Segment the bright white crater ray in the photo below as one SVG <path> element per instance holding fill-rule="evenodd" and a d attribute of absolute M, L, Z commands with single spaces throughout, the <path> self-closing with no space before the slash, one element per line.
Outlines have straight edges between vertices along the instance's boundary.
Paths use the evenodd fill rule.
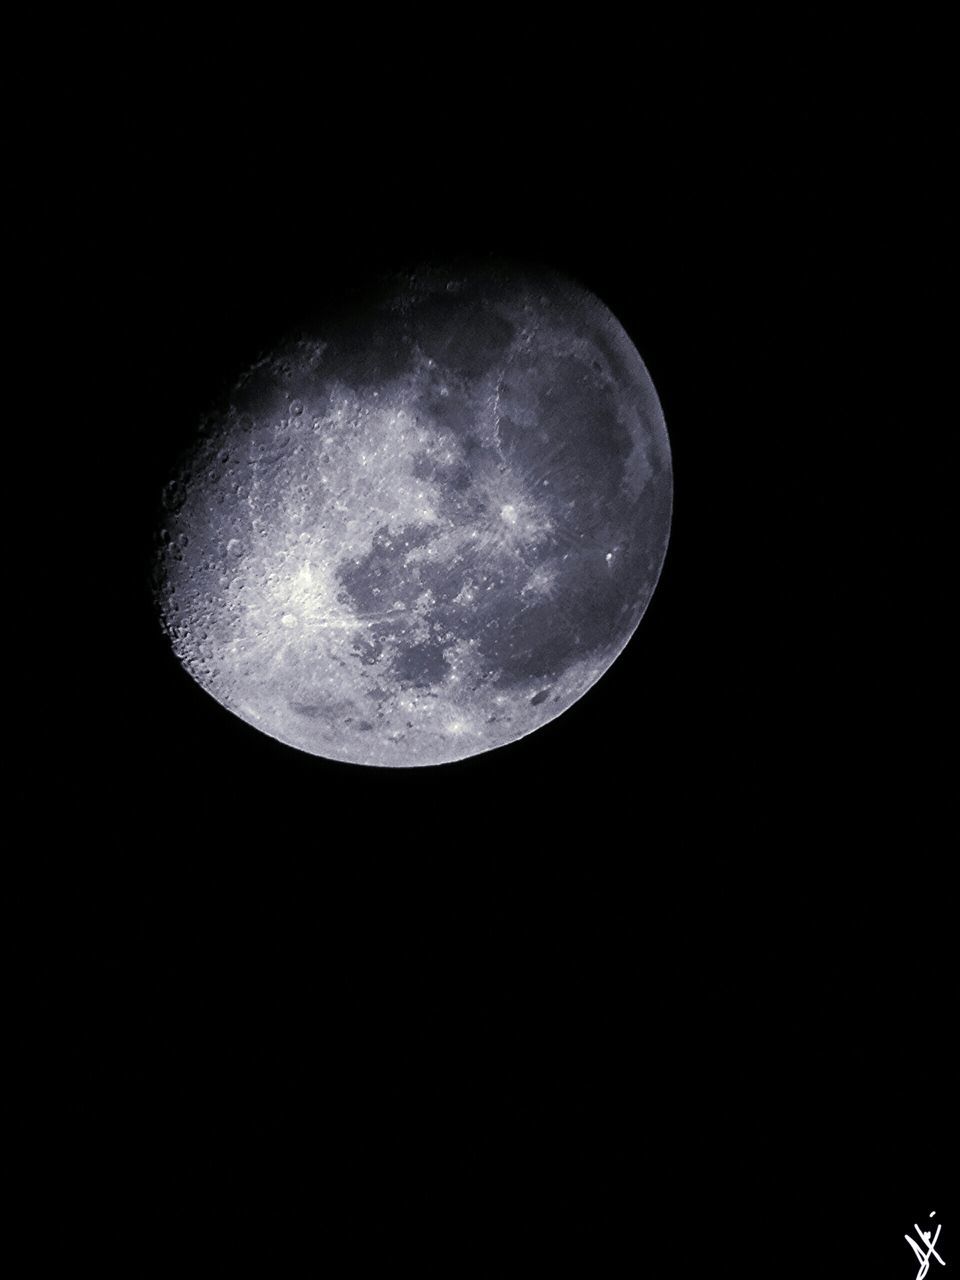
<path fill-rule="evenodd" d="M 560 715 L 604 673 L 631 638 L 655 589 L 669 537 L 672 494 L 670 451 L 663 416 L 649 373 L 622 327 L 601 301 L 563 277 L 541 271 L 489 268 L 457 274 L 428 270 L 394 279 L 377 294 L 272 350 L 240 377 L 226 403 L 204 423 L 192 453 L 166 491 L 158 566 L 158 600 L 163 625 L 183 666 L 217 701 L 249 724 L 295 748 L 341 762 L 398 767 L 448 763 L 513 742 Z"/>

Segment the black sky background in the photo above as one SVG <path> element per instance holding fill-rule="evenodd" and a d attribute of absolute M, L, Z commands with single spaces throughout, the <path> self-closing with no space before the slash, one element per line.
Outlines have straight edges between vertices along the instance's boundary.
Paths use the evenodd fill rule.
<path fill-rule="evenodd" d="M 83 58 L 53 114 L 57 178 L 40 202 L 77 403 L 59 425 L 87 538 L 64 575 L 75 625 L 65 732 L 43 747 L 30 795 L 41 834 L 13 904 L 12 972 L 28 1083 L 12 1114 L 32 1140 L 21 1181 L 27 1203 L 55 1206 L 43 1236 L 137 1276 L 171 1252 L 193 1269 L 269 1240 L 317 1273 L 380 1254 L 457 1274 L 492 1256 L 496 1272 L 560 1258 L 654 1274 L 915 1274 L 903 1235 L 944 1201 L 956 1140 L 947 1031 L 956 1008 L 945 965 L 953 912 L 946 867 L 947 766 L 935 727 L 942 716 L 946 413 L 925 403 L 923 366 L 938 362 L 923 325 L 942 224 L 928 106 L 905 103 L 904 62 L 922 70 L 926 45 L 873 40 L 808 8 L 775 32 L 759 14 L 666 28 L 555 29 L 467 14 L 456 28 L 330 18 L 190 32 L 104 27 L 118 55 Z M 636 636 L 602 681 L 562 717 L 524 741 L 453 766 L 413 771 L 356 769 L 296 753 L 228 715 L 181 672 L 159 631 L 148 588 L 159 487 L 216 392 L 274 338 L 381 266 L 452 255 L 528 257 L 570 273 L 609 304 L 641 351 L 663 403 L 675 462 L 674 528 L 661 582 Z"/>

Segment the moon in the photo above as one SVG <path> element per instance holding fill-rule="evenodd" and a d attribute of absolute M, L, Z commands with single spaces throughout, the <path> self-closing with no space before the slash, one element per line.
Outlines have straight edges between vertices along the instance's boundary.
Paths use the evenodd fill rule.
<path fill-rule="evenodd" d="M 663 413 L 649 373 L 628 335 L 606 306 L 580 285 L 550 270 L 493 265 L 456 272 L 427 267 L 382 282 L 376 293 L 280 343 L 243 372 L 222 404 L 211 413 L 165 492 L 155 578 L 160 619 L 180 662 L 205 691 L 245 722 L 291 746 L 331 760 L 383 767 L 427 766 L 461 760 L 523 738 L 563 713 L 608 670 L 634 633 L 658 582 L 670 532 L 673 470 Z"/>

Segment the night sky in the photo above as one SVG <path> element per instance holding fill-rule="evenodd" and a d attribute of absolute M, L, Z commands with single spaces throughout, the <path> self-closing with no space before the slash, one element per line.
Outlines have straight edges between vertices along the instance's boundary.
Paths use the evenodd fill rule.
<path fill-rule="evenodd" d="M 906 111 L 887 69 L 897 40 L 837 29 L 811 11 L 780 29 L 692 16 L 684 31 L 536 28 L 478 11 L 451 30 L 316 16 L 300 28 L 84 30 L 84 55 L 50 99 L 57 182 L 41 196 L 40 231 L 55 258 L 58 349 L 72 379 L 72 408 L 50 425 L 73 482 L 68 538 L 59 550 L 60 679 L 28 789 L 36 838 L 18 847 L 11 971 L 24 1086 L 12 1096 L 22 1196 L 83 1257 L 139 1275 L 168 1255 L 197 1268 L 272 1240 L 277 1271 L 289 1249 L 308 1275 L 374 1259 L 490 1274 L 555 1262 L 660 1275 L 916 1275 L 904 1234 L 942 1210 L 944 1260 L 958 1262 L 944 1179 L 956 1145 L 946 944 L 953 909 L 944 860 L 947 767 L 933 724 L 943 717 L 944 407 L 925 403 L 922 369 L 939 359 L 921 333 L 941 214 L 924 102 Z M 150 556 L 163 480 L 214 398 L 261 350 L 365 275 L 422 257 L 505 255 L 556 267 L 598 295 L 622 323 L 649 368 L 665 413 L 674 464 L 674 526 L 661 582 L 631 644 L 597 685 L 561 717 L 520 742 L 456 764 L 408 771 L 364 769 L 303 755 L 243 724 L 196 686 L 169 651 L 150 598 Z"/>

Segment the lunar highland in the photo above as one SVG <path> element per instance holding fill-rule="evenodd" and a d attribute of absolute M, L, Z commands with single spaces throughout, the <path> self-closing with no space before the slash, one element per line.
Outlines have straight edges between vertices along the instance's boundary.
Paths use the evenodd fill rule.
<path fill-rule="evenodd" d="M 193 451 L 165 492 L 157 593 L 162 623 L 184 668 L 216 700 L 249 724 L 293 747 L 334 760 L 378 766 L 421 766 L 455 761 L 520 739 L 563 713 L 606 671 L 636 630 L 658 581 L 671 525 L 672 477 L 669 445 L 658 397 L 642 360 L 623 328 L 599 299 L 565 278 L 542 270 L 489 267 L 457 273 L 426 270 L 393 279 L 375 298 L 279 345 L 242 374 L 225 404 L 204 423 Z"/>

